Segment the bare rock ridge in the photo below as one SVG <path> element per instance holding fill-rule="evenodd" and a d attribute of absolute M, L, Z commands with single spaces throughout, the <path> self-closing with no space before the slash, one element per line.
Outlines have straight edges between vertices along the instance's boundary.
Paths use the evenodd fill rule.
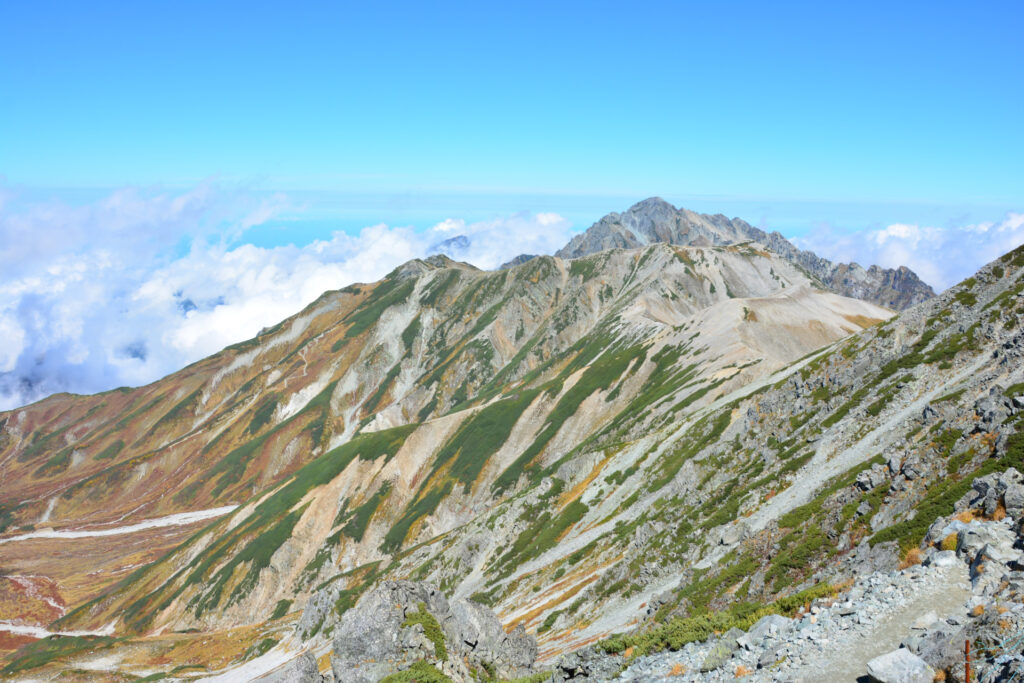
<path fill-rule="evenodd" d="M 583 233 L 576 236 L 555 255 L 562 258 L 575 258 L 612 248 L 631 249 L 658 242 L 688 246 L 715 246 L 752 240 L 760 243 L 809 272 L 826 286 L 839 294 L 868 301 L 900 311 L 934 296 L 934 291 L 908 268 L 884 269 L 873 265 L 866 269 L 855 263 L 837 264 L 796 247 L 777 232 L 767 233 L 738 218 L 730 219 L 720 214 L 709 215 L 676 208 L 662 199 L 655 197 L 639 202 L 623 213 L 612 213 L 604 217 Z"/>

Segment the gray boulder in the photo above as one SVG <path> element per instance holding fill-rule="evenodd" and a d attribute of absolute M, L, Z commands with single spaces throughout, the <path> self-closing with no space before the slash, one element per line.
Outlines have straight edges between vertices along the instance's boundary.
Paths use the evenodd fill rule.
<path fill-rule="evenodd" d="M 935 669 L 946 669 L 963 659 L 963 652 L 965 637 L 964 627 L 951 625 L 943 621 L 938 621 L 931 625 L 928 631 L 923 634 L 915 636 L 907 643 L 907 647 Z"/>
<path fill-rule="evenodd" d="M 932 566 L 940 568 L 954 567 L 961 563 L 957 557 L 955 551 L 949 550 L 947 551 L 939 551 L 928 557 L 925 562 L 925 566 Z"/>
<path fill-rule="evenodd" d="M 780 636 L 790 631 L 793 626 L 793 620 L 780 615 L 772 614 L 766 616 L 754 623 L 746 633 L 736 639 L 739 645 L 749 651 L 759 646 L 769 636 Z"/>
<path fill-rule="evenodd" d="M 1024 512 L 1024 485 L 1014 482 L 1009 482 L 1006 487 L 1003 496 L 1007 513 L 1012 517 L 1019 519 Z"/>
<path fill-rule="evenodd" d="M 867 671 L 872 680 L 882 683 L 930 683 L 934 680 L 935 671 L 921 658 L 906 648 L 902 648 L 870 660 L 867 665 Z"/>
<path fill-rule="evenodd" d="M 311 652 L 306 651 L 268 674 L 252 680 L 252 683 L 321 683 L 325 679 L 319 672 L 316 659 Z"/>
<path fill-rule="evenodd" d="M 874 489 L 886 482 L 888 478 L 887 472 L 884 465 L 876 464 L 871 468 L 860 473 L 856 480 L 856 484 L 862 491 L 869 491 Z"/>

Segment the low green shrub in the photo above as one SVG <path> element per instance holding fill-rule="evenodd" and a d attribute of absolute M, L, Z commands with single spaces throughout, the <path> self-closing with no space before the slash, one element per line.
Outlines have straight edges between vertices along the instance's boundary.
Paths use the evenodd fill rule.
<path fill-rule="evenodd" d="M 611 654 L 620 653 L 633 647 L 633 658 L 668 650 L 679 650 L 688 643 L 702 641 L 714 634 L 726 631 L 733 627 L 746 630 L 760 619 L 770 614 L 791 615 L 806 603 L 819 598 L 834 594 L 835 590 L 831 585 L 822 583 L 806 590 L 778 600 L 765 606 L 748 603 L 736 604 L 728 610 L 694 616 L 676 618 L 664 624 L 655 626 L 649 630 L 625 634 L 618 634 L 598 643 L 597 647 Z"/>
<path fill-rule="evenodd" d="M 429 612 L 425 603 L 421 601 L 418 606 L 418 611 L 408 613 L 401 627 L 409 627 L 418 624 L 423 627 L 425 636 L 434 644 L 436 658 L 441 661 L 448 661 L 448 654 L 444 634 L 436 618 Z"/>
<path fill-rule="evenodd" d="M 412 665 L 409 669 L 392 674 L 380 680 L 380 683 L 451 683 L 451 679 L 439 671 L 433 666 L 425 661 L 418 661 Z"/>

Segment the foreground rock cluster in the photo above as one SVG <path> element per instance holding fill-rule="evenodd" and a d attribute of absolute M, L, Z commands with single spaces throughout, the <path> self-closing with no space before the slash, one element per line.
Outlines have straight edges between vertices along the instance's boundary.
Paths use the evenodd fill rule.
<path fill-rule="evenodd" d="M 799 618 L 789 619 L 776 615 L 766 616 L 746 632 L 728 632 L 703 643 L 691 643 L 679 651 L 642 657 L 632 662 L 616 680 L 637 681 L 733 680 L 739 676 L 752 681 L 856 680 L 865 675 L 883 683 L 931 681 L 938 675 L 946 681 L 965 681 L 965 641 L 972 644 L 975 680 L 1002 681 L 1024 676 L 1024 536 L 1020 496 L 1024 477 L 1013 468 L 975 480 L 972 490 L 957 503 L 955 516 L 937 519 L 930 529 L 919 563 L 894 572 L 876 572 L 861 578 L 835 599 L 815 602 Z M 597 666 L 585 680 L 605 680 Z"/>

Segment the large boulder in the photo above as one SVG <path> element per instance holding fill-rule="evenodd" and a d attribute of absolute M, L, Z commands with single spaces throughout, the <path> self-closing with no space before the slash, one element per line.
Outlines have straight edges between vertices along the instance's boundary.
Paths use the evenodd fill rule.
<path fill-rule="evenodd" d="M 925 661 L 906 648 L 902 648 L 870 660 L 867 665 L 867 671 L 870 678 L 878 683 L 932 683 L 936 672 Z"/>
<path fill-rule="evenodd" d="M 473 680 L 475 672 L 487 669 L 502 678 L 513 678 L 530 673 L 537 654 L 536 643 L 521 626 L 506 634 L 495 614 L 484 606 L 462 599 L 450 601 L 435 587 L 425 583 L 409 581 L 386 581 L 364 595 L 355 606 L 343 614 L 334 632 L 332 666 L 336 680 L 354 683 L 373 683 L 389 675 L 409 668 L 418 662 L 427 662 L 456 682 Z"/>

